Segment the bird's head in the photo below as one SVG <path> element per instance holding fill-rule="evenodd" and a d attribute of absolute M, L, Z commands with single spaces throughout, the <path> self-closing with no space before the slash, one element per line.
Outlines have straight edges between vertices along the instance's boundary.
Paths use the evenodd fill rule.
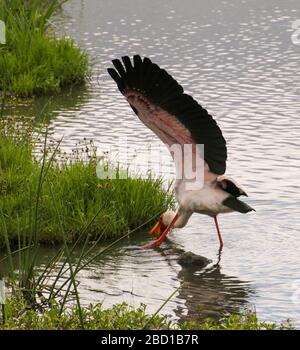
<path fill-rule="evenodd" d="M 165 230 L 167 227 L 172 221 L 176 214 L 175 212 L 171 210 L 168 210 L 162 214 L 159 218 L 159 219 L 153 227 L 151 228 L 150 233 L 151 234 L 156 236 L 160 236 Z"/>

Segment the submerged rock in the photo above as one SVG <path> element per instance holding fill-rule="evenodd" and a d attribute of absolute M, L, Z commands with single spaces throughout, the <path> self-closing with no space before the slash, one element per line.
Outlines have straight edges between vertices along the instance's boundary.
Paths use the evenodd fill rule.
<path fill-rule="evenodd" d="M 197 255 L 191 252 L 185 252 L 179 257 L 178 262 L 180 265 L 185 266 L 191 266 L 204 267 L 211 263 L 213 261 L 211 260 L 199 255 Z"/>

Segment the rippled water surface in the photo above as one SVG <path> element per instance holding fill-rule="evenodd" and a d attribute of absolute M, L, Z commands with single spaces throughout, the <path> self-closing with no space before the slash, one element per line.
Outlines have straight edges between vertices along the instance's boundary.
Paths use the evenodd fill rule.
<path fill-rule="evenodd" d="M 185 228 L 171 233 L 168 241 L 158 250 L 141 250 L 139 246 L 149 238 L 146 234 L 131 239 L 81 273 L 81 291 L 84 302 L 103 302 L 107 305 L 124 300 L 134 305 L 145 302 L 153 312 L 184 281 L 185 285 L 165 307 L 164 312 L 180 317 L 196 314 L 200 309 L 206 316 L 227 310 L 232 311 L 255 305 L 259 316 L 264 320 L 280 320 L 291 318 L 300 326 L 300 232 L 299 228 L 300 158 L 299 140 L 300 132 L 300 46 L 292 43 L 292 22 L 300 18 L 300 4 L 298 0 L 278 1 L 214 1 L 182 0 L 167 1 L 129 0 L 125 1 L 71 0 L 57 21 L 57 30 L 69 35 L 88 51 L 94 62 L 94 73 L 87 89 L 76 91 L 51 101 L 46 108 L 54 137 L 64 136 L 63 147 L 70 151 L 83 137 L 94 140 L 101 151 L 117 145 L 119 137 L 126 136 L 129 144 L 138 151 L 138 163 L 141 169 L 145 171 L 146 145 L 161 146 L 160 141 L 139 122 L 105 71 L 113 58 L 137 53 L 150 56 L 152 60 L 164 67 L 216 118 L 227 141 L 229 153 L 227 171 L 241 182 L 249 194 L 248 202 L 258 211 L 249 215 L 231 214 L 219 217 L 225 243 L 219 267 L 214 265 L 218 260 L 218 243 L 213 221 L 209 218 L 195 214 Z M 205 269 L 183 268 L 178 263 L 178 257 L 184 251 L 191 251 L 214 261 Z M 173 170 L 169 155 L 165 149 L 160 160 L 172 174 Z M 34 114 L 44 102 L 40 100 L 37 105 L 20 112 Z M 164 174 L 157 161 L 152 167 L 157 174 Z"/>

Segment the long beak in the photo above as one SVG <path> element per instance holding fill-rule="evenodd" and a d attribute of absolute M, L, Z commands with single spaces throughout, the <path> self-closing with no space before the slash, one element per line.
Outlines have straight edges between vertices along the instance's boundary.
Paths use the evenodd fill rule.
<path fill-rule="evenodd" d="M 165 226 L 161 221 L 160 219 L 151 229 L 150 232 L 150 234 L 158 237 L 164 232 Z"/>

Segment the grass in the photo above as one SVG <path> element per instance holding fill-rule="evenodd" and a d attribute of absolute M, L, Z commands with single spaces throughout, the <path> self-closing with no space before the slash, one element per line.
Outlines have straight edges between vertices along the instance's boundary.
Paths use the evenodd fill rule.
<path fill-rule="evenodd" d="M 86 79 L 89 71 L 89 62 L 87 54 L 77 47 L 75 45 L 73 41 L 67 38 L 56 38 L 49 25 L 51 19 L 55 13 L 65 1 L 59 0 L 2 0 L 0 3 L 0 20 L 4 21 L 6 25 L 6 45 L 0 45 L 0 91 L 7 96 L 27 98 L 40 95 L 57 93 L 66 86 L 82 84 Z"/>
<path fill-rule="evenodd" d="M 145 305 L 135 308 L 134 308 L 125 303 L 121 304 L 117 304 L 108 309 L 104 309 L 101 304 L 91 305 L 82 310 L 85 329 L 118 330 L 146 329 L 165 330 L 170 329 L 193 330 L 278 330 L 293 329 L 293 326 L 288 322 L 279 324 L 259 321 L 255 313 L 251 311 L 245 311 L 239 314 L 228 315 L 219 321 L 214 321 L 208 319 L 202 322 L 191 321 L 187 322 L 177 322 L 171 321 L 169 317 L 160 314 L 154 315 L 148 314 Z M 60 306 L 53 302 L 52 307 L 41 313 L 28 308 L 23 299 L 16 298 L 9 298 L 6 305 L 6 319 L 4 325 L 0 325 L 0 330 L 69 330 L 81 329 L 81 324 L 77 308 L 75 307 L 60 313 Z"/>
<path fill-rule="evenodd" d="M 0 246 L 4 247 L 6 237 L 16 245 L 20 240 L 24 241 L 32 236 L 32 231 L 36 232 L 39 242 L 49 244 L 55 244 L 63 241 L 62 231 L 67 242 L 73 242 L 80 236 L 82 228 L 89 224 L 88 234 L 91 240 L 96 240 L 101 236 L 102 240 L 118 238 L 127 232 L 141 225 L 167 208 L 172 201 L 172 197 L 162 189 L 162 180 L 154 179 L 150 176 L 146 179 L 129 177 L 128 179 L 100 179 L 95 175 L 98 162 L 92 143 L 86 143 L 75 149 L 72 156 L 65 155 L 60 152 L 58 143 L 46 142 L 44 154 L 34 155 L 35 142 L 39 142 L 34 137 L 31 123 L 20 123 L 10 120 L 2 120 L 0 127 Z M 36 215 L 36 200 L 42 167 L 47 174 L 43 174 L 43 185 L 39 195 L 38 215 Z M 104 162 L 99 167 L 103 168 L 108 165 Z M 120 169 L 116 169 L 119 176 Z M 54 158 L 51 152 L 56 153 Z"/>
<path fill-rule="evenodd" d="M 99 163 L 94 146 L 90 143 L 75 149 L 72 156 L 64 154 L 60 151 L 60 142 L 49 142 L 47 129 L 40 140 L 33 128 L 33 123 L 27 120 L 15 120 L 11 118 L 1 118 L 0 123 L 0 247 L 6 248 L 6 254 L 0 261 L 7 266 L 7 283 L 11 288 L 13 297 L 20 294 L 33 311 L 44 311 L 52 308 L 53 301 L 59 303 L 59 314 L 63 314 L 68 303 L 75 300 L 81 328 L 84 328 L 84 313 L 81 306 L 76 277 L 79 271 L 99 256 L 110 249 L 121 240 L 127 237 L 134 231 L 144 228 L 172 203 L 173 197 L 162 188 L 162 181 L 150 177 L 146 179 L 129 177 L 123 180 L 120 176 L 127 172 L 116 166 L 116 179 L 100 179 L 96 176 L 97 171 L 112 170 L 113 166 L 106 161 Z M 49 244 L 62 243 L 57 252 L 45 265 L 42 270 L 37 271 L 37 256 L 40 242 Z M 97 244 L 101 241 L 110 239 L 112 242 L 99 251 Z M 35 153 L 37 143 L 42 144 L 41 154 Z"/>

